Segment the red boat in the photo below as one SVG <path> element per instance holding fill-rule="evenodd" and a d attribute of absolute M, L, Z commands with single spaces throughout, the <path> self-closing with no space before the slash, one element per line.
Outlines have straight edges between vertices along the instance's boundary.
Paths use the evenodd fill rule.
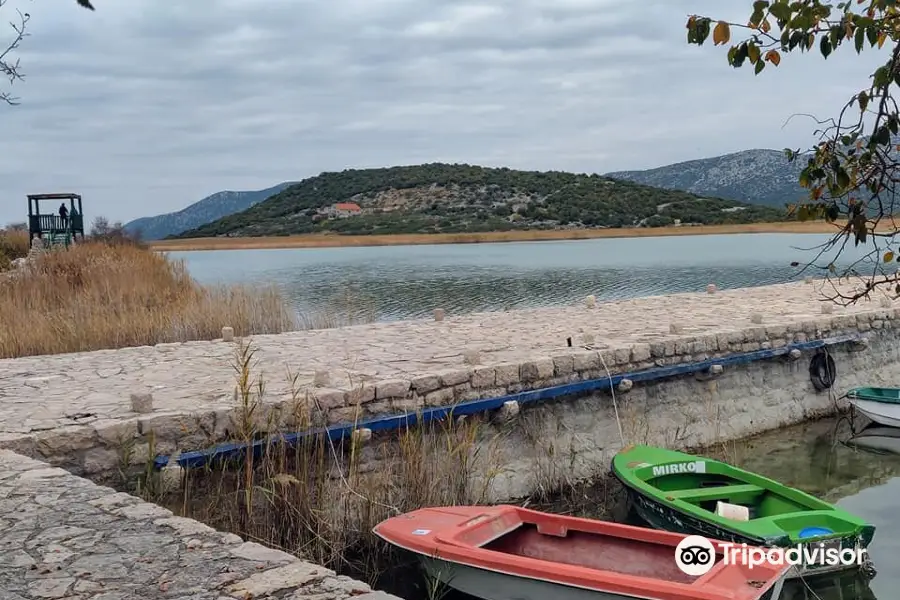
<path fill-rule="evenodd" d="M 608 522 L 544 513 L 512 506 L 501 505 L 492 507 L 460 506 L 422 509 L 385 520 L 374 528 L 374 533 L 394 546 L 418 554 L 428 574 L 460 592 L 486 600 L 757 600 L 778 598 L 791 565 L 762 564 L 751 567 L 740 564 L 726 564 L 718 558 L 707 573 L 694 577 L 683 573 L 675 561 L 676 546 L 686 535 Z"/>

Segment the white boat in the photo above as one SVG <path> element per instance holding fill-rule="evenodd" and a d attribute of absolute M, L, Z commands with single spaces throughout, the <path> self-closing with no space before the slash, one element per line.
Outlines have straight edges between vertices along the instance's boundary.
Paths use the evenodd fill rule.
<path fill-rule="evenodd" d="M 900 389 L 892 388 L 856 388 L 849 391 L 846 396 L 850 404 L 860 412 L 873 421 L 885 426 L 900 428 Z"/>

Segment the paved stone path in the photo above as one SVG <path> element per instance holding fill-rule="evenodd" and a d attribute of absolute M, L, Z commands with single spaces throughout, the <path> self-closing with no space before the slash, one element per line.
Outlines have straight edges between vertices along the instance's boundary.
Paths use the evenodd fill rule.
<path fill-rule="evenodd" d="M 326 387 L 352 389 L 366 382 L 406 379 L 467 369 L 466 351 L 479 351 L 481 364 L 517 363 L 566 351 L 568 336 L 578 345 L 584 334 L 592 335 L 596 346 L 619 347 L 682 337 L 693 334 L 738 331 L 753 326 L 752 314 L 761 313 L 764 326 L 784 325 L 822 317 L 822 292 L 819 284 L 793 284 L 705 293 L 671 295 L 583 306 L 476 314 L 436 321 L 418 320 L 254 337 L 256 371 L 266 379 L 268 397 L 273 401 L 289 399 L 288 369 L 295 373 L 300 388 L 312 385 L 316 371 L 328 373 Z M 152 393 L 154 414 L 180 414 L 233 407 L 235 345 L 221 340 L 0 360 L 0 443 L 30 433 L 136 417 L 129 400 L 132 394 Z M 835 314 L 885 310 L 874 300 L 845 309 L 835 308 Z M 673 333 L 671 326 L 682 327 L 681 333 Z"/>
<path fill-rule="evenodd" d="M 33 460 L 0 449 L 0 599 L 5 600 L 235 600 L 276 598 L 287 600 L 400 600 L 321 567 L 229 534 L 223 534 L 193 520 L 173 516 L 170 511 Z"/>

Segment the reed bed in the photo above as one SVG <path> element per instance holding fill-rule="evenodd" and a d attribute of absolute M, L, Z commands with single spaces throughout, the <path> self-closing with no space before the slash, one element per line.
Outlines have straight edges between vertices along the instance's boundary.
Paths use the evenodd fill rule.
<path fill-rule="evenodd" d="M 137 474 L 129 470 L 130 455 L 123 453 L 120 488 L 211 526 L 287 552 L 408 597 L 438 598 L 437 584 L 413 572 L 410 557 L 377 538 L 371 529 L 383 519 L 427 506 L 484 505 L 491 501 L 491 488 L 496 478 L 505 473 L 499 443 L 508 432 L 483 416 L 453 417 L 452 413 L 442 421 L 383 434 L 368 440 L 329 441 L 325 436 L 310 435 L 293 445 L 280 444 L 276 434 L 261 454 L 185 472 L 177 490 L 164 490 L 165 476 L 149 468 Z M 254 376 L 252 344 L 240 341 L 235 356 L 236 386 L 231 441 L 248 444 L 277 431 L 307 432 L 324 423 L 324 413 L 313 400 L 298 390 L 276 413 L 265 399 L 266 385 L 262 378 Z M 591 482 L 551 482 L 548 478 L 531 497 L 517 502 L 540 509 L 606 518 L 621 505 L 621 488 L 606 476 Z"/>
<path fill-rule="evenodd" d="M 29 259 L 27 267 L 0 274 L 0 358 L 83 351 L 218 338 L 224 325 L 233 327 L 236 335 L 277 333 L 298 328 L 298 318 L 287 306 L 277 288 L 234 286 L 203 287 L 191 278 L 182 262 L 175 262 L 138 244 L 106 241 L 89 241 L 64 250 L 48 251 Z M 21 253 L 22 235 L 0 235 L 0 250 L 8 258 L 5 248 Z M 27 254 L 27 232 L 24 238 Z"/>

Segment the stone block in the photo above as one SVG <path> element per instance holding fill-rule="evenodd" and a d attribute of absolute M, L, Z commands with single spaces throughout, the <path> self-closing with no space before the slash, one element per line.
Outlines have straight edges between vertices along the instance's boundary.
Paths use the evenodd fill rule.
<path fill-rule="evenodd" d="M 234 330 L 231 326 L 226 326 L 222 328 L 222 340 L 225 342 L 234 342 Z"/>
<path fill-rule="evenodd" d="M 572 354 L 574 372 L 581 372 L 598 369 L 600 368 L 600 362 L 598 353 L 595 351 L 581 351 Z"/>
<path fill-rule="evenodd" d="M 495 383 L 499 386 L 505 386 L 516 383 L 520 380 L 520 365 L 515 363 L 504 363 L 494 367 L 495 373 Z"/>
<path fill-rule="evenodd" d="M 684 329 L 683 325 L 675 323 L 670 323 L 669 330 L 670 334 L 677 335 L 681 335 L 684 333 Z"/>
<path fill-rule="evenodd" d="M 631 348 L 617 348 L 614 350 L 615 364 L 620 366 L 629 364 L 631 359 Z"/>
<path fill-rule="evenodd" d="M 93 422 L 91 425 L 95 431 L 98 438 L 104 445 L 116 447 L 133 439 L 138 437 L 138 420 L 133 420 L 124 421 L 113 419 L 104 419 Z"/>
<path fill-rule="evenodd" d="M 65 456 L 79 451 L 91 449 L 97 445 L 98 441 L 95 430 L 89 426 L 64 426 L 52 430 L 38 432 L 35 436 L 35 448 L 39 455 L 43 457 Z"/>
<path fill-rule="evenodd" d="M 411 379 L 411 386 L 412 390 L 419 394 L 423 395 L 429 392 L 439 389 L 441 386 L 441 380 L 439 376 L 435 375 L 425 375 Z"/>
<path fill-rule="evenodd" d="M 588 295 L 585 300 L 585 303 L 586 307 L 591 309 L 595 308 L 597 303 L 596 300 L 596 296 L 592 295 Z"/>
<path fill-rule="evenodd" d="M 445 406 L 453 403 L 455 399 L 453 387 L 446 387 L 426 394 L 424 399 L 426 406 Z"/>
<path fill-rule="evenodd" d="M 711 295 L 716 293 L 717 289 L 716 285 L 712 283 L 711 283 L 706 286 L 706 289 L 707 293 Z"/>
<path fill-rule="evenodd" d="M 445 310 L 441 308 L 436 308 L 433 312 L 434 321 L 439 322 L 443 321 L 445 318 Z"/>
<path fill-rule="evenodd" d="M 345 406 L 347 402 L 347 397 L 348 393 L 346 391 L 328 388 L 319 388 L 312 391 L 312 396 L 320 408 L 326 411 Z"/>
<path fill-rule="evenodd" d="M 626 393 L 632 390 L 634 384 L 632 380 L 628 379 L 622 379 L 617 387 L 617 391 L 621 393 Z"/>
<path fill-rule="evenodd" d="M 130 399 L 132 412 L 143 414 L 149 413 L 153 411 L 153 398 L 152 394 L 146 393 L 139 394 L 131 394 Z"/>
<path fill-rule="evenodd" d="M 365 384 L 354 387 L 346 392 L 346 401 L 349 406 L 354 406 L 368 403 L 374 401 L 376 397 L 376 387 L 369 384 Z"/>
<path fill-rule="evenodd" d="M 570 354 L 563 354 L 552 357 L 554 366 L 554 375 L 557 376 L 567 375 L 574 372 L 574 357 Z"/>
<path fill-rule="evenodd" d="M 411 389 L 411 382 L 408 380 L 388 380 L 377 383 L 375 396 L 377 400 L 393 398 L 402 398 L 408 396 Z"/>
<path fill-rule="evenodd" d="M 475 369 L 472 374 L 471 381 L 471 386 L 474 388 L 490 388 L 496 386 L 496 372 L 494 368 L 490 367 L 481 367 Z"/>
<path fill-rule="evenodd" d="M 471 372 L 467 370 L 459 370 L 457 371 L 451 371 L 440 374 L 440 376 L 442 387 L 449 387 L 470 381 Z"/>
<path fill-rule="evenodd" d="M 764 320 L 762 313 L 753 313 L 750 317 L 751 322 L 755 324 L 762 324 Z"/>
<path fill-rule="evenodd" d="M 363 418 L 362 410 L 358 407 L 352 406 L 350 407 L 336 408 L 329 411 L 327 420 L 329 424 L 333 425 L 338 424 L 345 424 L 354 423 Z"/>
<path fill-rule="evenodd" d="M 530 382 L 539 381 L 551 378 L 554 373 L 554 365 L 553 360 L 548 358 L 525 362 L 520 365 L 520 380 L 523 382 Z"/>
<path fill-rule="evenodd" d="M 719 364 L 710 365 L 709 372 L 712 375 L 719 375 L 723 373 L 724 369 L 723 365 Z"/>
<path fill-rule="evenodd" d="M 651 356 L 651 349 L 649 344 L 642 343 L 640 344 L 636 344 L 630 348 L 630 362 L 638 363 L 650 360 Z"/>

